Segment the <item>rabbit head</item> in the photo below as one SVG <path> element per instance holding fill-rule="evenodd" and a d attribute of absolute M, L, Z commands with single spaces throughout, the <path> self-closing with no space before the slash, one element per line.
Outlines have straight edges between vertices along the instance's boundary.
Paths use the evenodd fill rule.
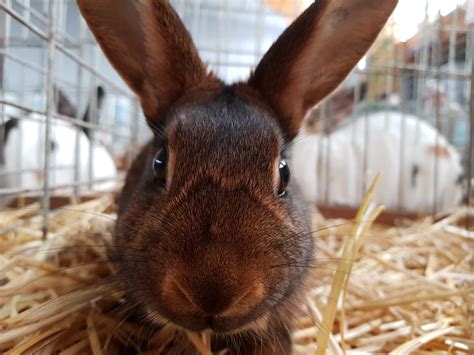
<path fill-rule="evenodd" d="M 264 57 L 248 81 L 225 86 L 202 62 L 189 34 L 168 1 L 94 0 L 78 0 L 82 14 L 109 60 L 140 99 L 145 116 L 154 133 L 154 138 L 142 151 L 129 172 L 121 201 L 115 236 L 115 255 L 121 279 L 138 305 L 143 308 L 148 319 L 160 323 L 169 322 L 189 330 L 210 329 L 217 333 L 239 332 L 248 329 L 267 329 L 275 317 L 288 329 L 291 322 L 281 320 L 291 315 L 297 297 L 303 293 L 304 281 L 313 253 L 313 242 L 308 221 L 298 195 L 298 189 L 290 178 L 290 168 L 285 161 L 287 146 L 297 134 L 307 111 L 337 87 L 365 53 L 380 31 L 396 4 L 396 0 L 320 0 L 311 5 L 281 36 Z"/>

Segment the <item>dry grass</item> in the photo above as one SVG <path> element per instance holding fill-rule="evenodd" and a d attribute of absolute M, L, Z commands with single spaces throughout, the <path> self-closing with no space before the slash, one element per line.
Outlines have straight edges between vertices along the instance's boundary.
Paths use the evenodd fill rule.
<path fill-rule="evenodd" d="M 351 273 L 344 304 L 344 312 L 342 317 L 342 302 L 338 304 L 339 315 L 332 329 L 332 353 L 391 353 L 395 354 L 426 353 L 446 354 L 451 353 L 474 353 L 473 329 L 474 279 L 474 232 L 468 232 L 456 223 L 469 212 L 466 208 L 460 208 L 451 215 L 435 223 L 429 219 L 401 228 L 385 228 L 374 225 L 362 246 Z M 318 236 L 320 259 L 339 256 L 342 245 L 351 231 L 350 224 L 328 229 Z M 308 313 L 317 319 L 317 310 L 326 308 L 333 271 L 316 268 L 313 273 L 317 284 L 308 300 Z M 295 333 L 296 352 L 302 354 L 316 352 L 315 339 L 319 327 L 310 316 L 300 320 L 300 331 Z M 327 221 L 328 225 L 340 224 L 345 221 Z"/>
<path fill-rule="evenodd" d="M 299 319 L 294 337 L 296 354 L 315 354 L 317 341 L 334 353 L 391 352 L 395 354 L 417 353 L 422 354 L 474 353 L 472 306 L 474 302 L 474 232 L 465 230 L 459 222 L 468 214 L 474 215 L 474 211 L 461 208 L 436 223 L 429 219 L 399 228 L 386 228 L 376 225 L 367 232 L 368 223 L 352 223 L 345 221 L 326 221 L 318 216 L 318 227 L 325 227 L 316 234 L 318 253 L 312 274 L 314 286 L 305 306 L 308 316 Z M 13 211 L 0 212 L 0 352 L 8 354 L 30 353 L 47 354 L 112 354 L 146 345 L 150 354 L 168 351 L 172 353 L 199 352 L 209 354 L 209 334 L 185 334 L 168 326 L 152 337 L 153 332 L 123 319 L 128 307 L 123 301 L 123 293 L 113 279 L 113 266 L 107 262 L 106 255 L 114 220 L 114 205 L 110 195 L 58 211 L 51 216 L 51 228 L 48 240 L 43 243 L 38 207 L 34 205 Z M 360 220 L 368 221 L 376 210 L 368 208 Z M 347 254 L 341 258 L 345 244 Z M 365 243 L 359 238 L 365 234 Z"/>

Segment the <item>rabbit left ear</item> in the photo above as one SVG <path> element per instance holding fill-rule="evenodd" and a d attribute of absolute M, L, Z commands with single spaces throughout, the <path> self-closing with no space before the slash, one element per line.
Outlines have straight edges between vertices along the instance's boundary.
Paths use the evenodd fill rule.
<path fill-rule="evenodd" d="M 133 91 L 140 97 L 143 109 L 148 121 L 156 124 L 160 113 L 183 95 L 186 91 L 215 79 L 207 74 L 207 69 L 200 59 L 191 37 L 168 0 L 77 0 L 79 8 L 100 46 L 111 63 Z"/>
<path fill-rule="evenodd" d="M 308 110 L 333 91 L 344 79 L 367 51 L 381 30 L 397 4 L 397 0 L 318 0 L 313 3 L 281 36 L 264 57 L 247 83 L 260 92 L 276 112 L 280 124 L 289 140 L 295 137 Z"/>

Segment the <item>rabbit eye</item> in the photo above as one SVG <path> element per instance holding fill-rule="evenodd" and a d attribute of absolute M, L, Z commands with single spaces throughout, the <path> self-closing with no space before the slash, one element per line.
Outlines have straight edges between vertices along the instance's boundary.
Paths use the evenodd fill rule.
<path fill-rule="evenodd" d="M 153 159 L 153 171 L 155 176 L 159 181 L 164 183 L 166 179 L 166 170 L 168 158 L 168 154 L 166 149 L 164 148 L 160 148 L 158 152 L 156 154 Z"/>
<path fill-rule="evenodd" d="M 290 170 L 285 160 L 280 160 L 279 166 L 280 182 L 278 191 L 278 195 L 279 197 L 283 197 L 286 193 L 286 189 L 289 183 L 290 179 Z"/>

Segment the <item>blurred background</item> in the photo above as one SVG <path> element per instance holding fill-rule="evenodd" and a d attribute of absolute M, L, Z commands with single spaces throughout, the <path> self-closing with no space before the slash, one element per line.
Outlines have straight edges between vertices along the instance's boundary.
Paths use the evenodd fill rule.
<path fill-rule="evenodd" d="M 293 176 L 302 183 L 305 197 L 326 213 L 343 216 L 349 213 L 359 204 L 367 184 L 377 171 L 384 170 L 385 177 L 377 199 L 397 216 L 412 216 L 440 212 L 470 201 L 474 165 L 471 100 L 474 6 L 470 0 L 400 0 L 398 8 L 375 44 L 342 86 L 310 113 L 293 150 Z M 73 0 L 0 0 L 0 208 L 19 205 L 36 198 L 41 202 L 45 216 L 58 198 L 75 199 L 113 189 L 119 184 L 133 157 L 150 136 L 137 101 L 108 63 L 83 21 Z M 275 39 L 313 1 L 305 0 L 171 0 L 173 5 L 191 33 L 204 60 L 226 82 L 245 79 Z"/>

